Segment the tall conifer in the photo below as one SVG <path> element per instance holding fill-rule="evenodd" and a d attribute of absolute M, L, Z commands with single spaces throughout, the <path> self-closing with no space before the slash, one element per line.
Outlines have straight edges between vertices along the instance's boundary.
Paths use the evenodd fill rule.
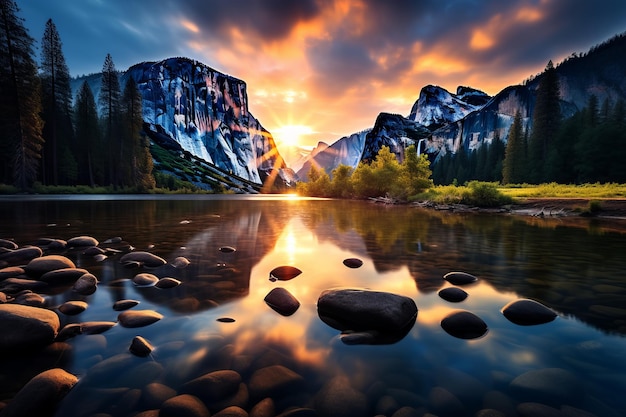
<path fill-rule="evenodd" d="M 509 132 L 503 164 L 502 180 L 504 184 L 519 183 L 526 181 L 527 173 L 527 165 L 525 139 L 523 131 L 521 112 L 517 109 L 514 120 Z"/>
<path fill-rule="evenodd" d="M 74 113 L 75 123 L 76 149 L 77 158 L 81 163 L 78 168 L 78 183 L 93 186 L 103 181 L 104 160 L 102 156 L 101 135 L 97 109 L 93 93 L 87 82 L 88 81 L 84 81 L 77 95 Z"/>
<path fill-rule="evenodd" d="M 117 159 L 121 152 L 120 121 L 121 108 L 120 107 L 121 91 L 119 79 L 111 54 L 107 54 L 102 71 L 102 80 L 100 93 L 98 98 L 101 110 L 101 114 L 105 127 L 105 146 L 108 151 L 108 177 L 109 183 L 118 186 L 120 181 L 117 170 Z"/>
<path fill-rule="evenodd" d="M 12 182 L 21 189 L 27 188 L 36 180 L 43 144 L 42 131 L 40 85 L 33 53 L 33 40 L 28 33 L 21 18 L 17 16 L 19 9 L 13 0 L 0 0 L 0 92 L 0 162 L 0 182 Z"/>

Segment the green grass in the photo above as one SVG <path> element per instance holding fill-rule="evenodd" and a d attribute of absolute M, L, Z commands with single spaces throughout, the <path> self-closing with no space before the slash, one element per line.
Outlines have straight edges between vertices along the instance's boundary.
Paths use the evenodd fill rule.
<path fill-rule="evenodd" d="M 503 194 L 515 198 L 582 198 L 587 199 L 610 198 L 626 198 L 626 184 L 608 183 L 603 184 L 599 183 L 577 185 L 565 184 L 550 183 L 546 184 L 534 185 L 524 184 L 516 185 L 498 186 L 498 190 Z"/>

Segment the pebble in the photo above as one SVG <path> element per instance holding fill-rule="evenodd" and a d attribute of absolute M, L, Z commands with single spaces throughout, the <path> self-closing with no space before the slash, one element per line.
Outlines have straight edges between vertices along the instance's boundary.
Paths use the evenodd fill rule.
<path fill-rule="evenodd" d="M 343 260 L 343 263 L 346 267 L 351 268 L 358 268 L 362 266 L 363 265 L 363 261 L 357 258 L 348 258 Z"/>
<path fill-rule="evenodd" d="M 176 257 L 172 263 L 172 265 L 176 268 L 181 269 L 187 267 L 190 263 L 190 262 L 187 258 L 180 256 L 181 257 Z"/>
<path fill-rule="evenodd" d="M 21 276 L 25 274 L 25 270 L 23 268 L 16 266 L 10 266 L 12 267 L 7 267 L 0 269 L 0 281 L 9 278 L 17 277 Z"/>
<path fill-rule="evenodd" d="M 59 311 L 64 314 L 70 316 L 79 314 L 86 310 L 88 306 L 87 302 L 81 301 L 68 301 L 59 306 Z"/>
<path fill-rule="evenodd" d="M 174 278 L 169 277 L 165 277 L 158 280 L 155 285 L 157 288 L 164 289 L 168 289 L 176 287 L 181 284 L 181 281 Z"/>
<path fill-rule="evenodd" d="M 251 398 L 257 400 L 267 397 L 276 398 L 299 390 L 304 383 L 304 378 L 292 370 L 282 365 L 272 365 L 256 370 L 251 376 L 248 384 Z"/>
<path fill-rule="evenodd" d="M 234 247 L 230 246 L 223 246 L 218 249 L 218 250 L 223 253 L 232 253 L 236 251 L 236 250 Z"/>
<path fill-rule="evenodd" d="M 148 287 L 156 285 L 159 280 L 159 278 L 153 274 L 149 273 L 140 273 L 135 275 L 132 279 L 133 284 L 140 287 Z"/>
<path fill-rule="evenodd" d="M 49 271 L 42 275 L 39 279 L 43 282 L 45 282 L 51 285 L 62 285 L 70 283 L 74 283 L 81 277 L 85 274 L 90 273 L 86 270 L 81 268 L 72 267 L 68 267 Z"/>
<path fill-rule="evenodd" d="M 27 274 L 34 277 L 40 277 L 46 273 L 51 271 L 63 269 L 75 269 L 76 267 L 73 261 L 66 257 L 61 255 L 46 255 L 31 260 L 24 268 Z"/>
<path fill-rule="evenodd" d="M 364 417 L 368 416 L 368 400 L 366 395 L 352 387 L 347 377 L 343 376 L 338 376 L 327 382 L 315 396 L 315 408 L 319 416 L 326 417 Z"/>
<path fill-rule="evenodd" d="M 121 264 L 138 264 L 143 265 L 147 267 L 158 267 L 166 264 L 167 262 L 162 258 L 158 256 L 148 252 L 142 251 L 137 251 L 133 252 L 130 252 L 124 255 L 120 259 Z"/>
<path fill-rule="evenodd" d="M 99 334 L 105 332 L 116 325 L 116 322 L 104 321 L 91 321 L 89 322 L 85 322 L 81 323 L 81 332 L 88 335 L 95 334 Z"/>
<path fill-rule="evenodd" d="M 210 412 L 202 401 L 193 395 L 183 394 L 171 398 L 164 402 L 158 415 L 160 417 L 210 417 Z"/>
<path fill-rule="evenodd" d="M 113 310 L 117 311 L 121 311 L 129 309 L 139 304 L 141 302 L 137 300 L 125 299 L 124 300 L 120 300 L 116 301 L 113 305 Z"/>
<path fill-rule="evenodd" d="M 0 351 L 39 348 L 43 347 L 53 342 L 60 328 L 60 323 L 59 318 L 55 312 L 43 308 L 14 304 L 0 304 Z"/>
<path fill-rule="evenodd" d="M 238 372 L 231 370 L 218 370 L 203 375 L 188 382 L 183 385 L 181 392 L 193 395 L 201 399 L 204 403 L 209 404 L 217 401 L 234 394 L 238 391 L 242 378 Z"/>
<path fill-rule="evenodd" d="M 448 334 L 461 339 L 475 339 L 484 336 L 488 330 L 486 323 L 479 317 L 468 311 L 458 310 L 452 312 L 442 319 L 441 326 Z"/>
<path fill-rule="evenodd" d="M 468 294 L 467 292 L 460 288 L 454 287 L 448 287 L 450 288 L 445 288 L 439 291 L 438 295 L 443 299 L 450 302 L 459 302 L 463 301 L 467 298 Z"/>
<path fill-rule="evenodd" d="M 143 406 L 149 409 L 156 409 L 160 408 L 163 403 L 177 394 L 174 389 L 166 385 L 157 382 L 153 382 L 145 386 L 143 390 L 141 399 Z"/>
<path fill-rule="evenodd" d="M 501 311 L 504 316 L 510 321 L 519 325 L 534 325 L 547 323 L 552 321 L 557 317 L 556 313 L 544 305 L 536 301 L 528 299 L 519 299 L 511 302 L 504 306 Z"/>
<path fill-rule="evenodd" d="M 98 246 L 99 243 L 98 240 L 93 237 L 89 236 L 78 236 L 72 238 L 67 241 L 67 246 L 70 247 L 79 247 L 94 246 Z"/>
<path fill-rule="evenodd" d="M 297 311 L 300 306 L 300 302 L 287 290 L 281 287 L 278 287 L 271 290 L 264 299 L 267 305 L 271 307 L 275 311 L 284 316 L 291 316 Z"/>
<path fill-rule="evenodd" d="M 4 253 L 0 253 L 0 261 L 4 261 L 9 265 L 18 265 L 25 264 L 34 259 L 42 256 L 43 252 L 41 248 L 34 246 L 29 246 L 9 251 Z"/>
<path fill-rule="evenodd" d="M 135 355 L 141 357 L 145 357 L 149 355 L 154 349 L 151 343 L 144 338 L 140 336 L 135 336 L 133 339 L 129 348 L 129 351 Z"/>
<path fill-rule="evenodd" d="M 98 282 L 97 278 L 93 274 L 89 273 L 85 273 L 79 277 L 73 286 L 73 290 L 78 293 L 82 295 L 91 295 L 96 291 Z"/>
<path fill-rule="evenodd" d="M 458 272 L 450 272 L 445 274 L 443 278 L 449 282 L 454 285 L 466 285 L 471 284 L 477 282 L 478 278 L 475 276 L 468 273 L 462 272 Z"/>
<path fill-rule="evenodd" d="M 121 326 L 129 328 L 143 327 L 154 323 L 162 319 L 163 315 L 153 310 L 131 310 L 122 312 L 118 316 L 118 320 Z"/>
<path fill-rule="evenodd" d="M 273 269 L 270 273 L 270 278 L 283 281 L 291 280 L 301 274 L 302 272 L 301 270 L 295 267 L 291 266 L 280 266 Z"/>

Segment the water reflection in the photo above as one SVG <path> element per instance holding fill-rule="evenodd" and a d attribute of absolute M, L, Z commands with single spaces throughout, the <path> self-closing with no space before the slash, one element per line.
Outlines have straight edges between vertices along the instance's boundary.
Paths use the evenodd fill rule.
<path fill-rule="evenodd" d="M 624 280 L 626 235 L 612 223 L 434 212 L 411 207 L 382 206 L 364 202 L 233 198 L 229 199 L 42 201 L 0 202 L 4 236 L 25 245 L 43 237 L 67 238 L 90 234 L 101 241 L 118 235 L 135 248 L 155 253 L 170 262 L 181 256 L 191 261 L 187 267 L 177 268 L 170 264 L 154 269 L 124 267 L 114 255 L 101 262 L 74 252 L 77 265 L 92 272 L 101 281 L 95 295 L 79 296 L 68 288 L 48 296 L 50 306 L 72 299 L 85 299 L 90 307 L 78 316 L 62 317 L 63 323 L 117 319 L 111 304 L 120 299 L 139 299 L 138 309 L 154 309 L 166 317 L 138 331 L 157 348 L 147 361 L 128 354 L 128 346 L 138 330 L 116 326 L 103 334 L 78 336 L 65 342 L 62 354 L 42 355 L 36 370 L 57 363 L 82 377 L 57 415 L 89 415 L 101 412 L 125 416 L 144 410 L 138 400 L 125 410 L 110 408 L 113 400 L 156 381 L 178 391 L 190 380 L 217 369 L 235 369 L 247 384 L 258 369 L 279 364 L 303 376 L 306 382 L 299 395 L 280 397 L 281 411 L 291 406 L 312 406 L 337 380 L 368 397 L 368 412 L 392 415 L 382 405 L 390 398 L 400 405 L 445 415 L 435 400 L 444 389 L 455 396 L 465 407 L 458 415 L 474 415 L 490 397 L 504 397 L 513 409 L 522 399 L 510 386 L 514 378 L 532 369 L 563 368 L 585 382 L 586 394 L 572 404 L 596 415 L 621 415 L 626 409 L 621 395 L 626 385 L 620 378 L 626 370 L 621 354 L 626 346 L 626 284 Z M 397 343 L 381 346 L 347 346 L 339 340 L 338 332 L 320 320 L 315 306 L 322 291 L 339 287 L 355 287 L 402 294 L 415 300 L 419 310 L 415 326 Z M 516 298 L 532 298 L 547 305 L 562 315 L 553 322 L 531 327 L 518 326 L 505 319 L 499 309 Z M 440 327 L 441 319 L 458 308 L 470 311 L 484 320 L 489 330 L 483 338 L 468 340 L 453 338 Z M 469 297 L 458 304 L 441 300 L 436 292 L 451 285 L 442 276 L 451 271 L 466 271 L 479 277 L 479 283 L 465 287 Z M 276 286 L 282 286 L 297 298 L 302 306 L 289 318 L 278 314 L 262 300 Z M 181 280 L 182 284 L 172 289 L 138 288 L 129 281 L 140 270 Z M 270 271 L 281 265 L 297 266 L 303 273 L 288 281 L 270 281 Z M 35 374 L 27 356 L 16 365 L 2 362 L 13 373 Z M 360 258 L 364 265 L 354 270 L 343 265 L 345 258 Z M 226 245 L 237 249 L 227 254 L 218 249 Z M 255 404 L 249 397 L 245 409 Z"/>

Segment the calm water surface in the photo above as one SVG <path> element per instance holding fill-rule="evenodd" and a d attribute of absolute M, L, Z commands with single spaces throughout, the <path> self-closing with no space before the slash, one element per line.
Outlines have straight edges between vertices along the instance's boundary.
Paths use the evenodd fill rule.
<path fill-rule="evenodd" d="M 148 250 L 171 262 L 181 255 L 191 262 L 185 269 L 167 265 L 153 270 L 125 268 L 114 255 L 100 263 L 76 251 L 66 254 L 101 281 L 95 294 L 83 297 L 65 287 L 45 296 L 51 309 L 68 300 L 84 299 L 90 306 L 78 316 L 60 316 L 62 324 L 118 320 L 112 303 L 125 298 L 141 301 L 135 309 L 154 309 L 165 317 L 150 326 L 128 329 L 118 325 L 99 335 L 79 335 L 35 355 L 14 355 L 0 359 L 0 399 L 9 397 L 36 373 L 59 366 L 81 378 L 57 412 L 57 416 L 89 416 L 99 413 L 129 417 L 148 408 L 141 391 L 155 381 L 178 391 L 187 381 L 217 369 L 235 369 L 246 382 L 255 370 L 278 363 L 303 376 L 306 382 L 295 394 L 276 398 L 277 414 L 291 406 L 315 407 L 329 387 L 347 386 L 367 396 L 367 415 L 388 414 L 406 405 L 422 414 L 473 416 L 482 409 L 494 409 L 508 416 L 517 416 L 522 403 L 539 403 L 562 410 L 563 416 L 582 411 L 598 416 L 624 416 L 626 407 L 626 223 L 577 219 L 543 219 L 505 215 L 458 214 L 351 201 L 303 200 L 287 197 L 196 197 L 94 196 L 76 197 L 3 198 L 0 202 L 0 238 L 11 238 L 23 246 L 43 237 L 66 239 L 87 234 L 102 242 L 117 235 L 137 250 Z M 414 300 L 419 310 L 414 328 L 399 342 L 386 345 L 345 345 L 339 338 L 339 332 L 319 320 L 316 304 L 321 291 L 337 287 L 366 288 L 406 295 Z M 513 324 L 501 314 L 502 306 L 521 297 L 540 301 L 558 313 L 556 321 L 530 327 Z M 471 311 L 488 323 L 487 335 L 470 341 L 453 337 L 439 326 L 446 314 L 459 309 Z M 438 291 L 451 285 L 441 277 L 450 271 L 465 271 L 477 276 L 479 283 L 463 287 L 470 295 L 464 302 L 451 303 L 439 298 Z M 287 289 L 302 303 L 295 315 L 281 316 L 264 303 L 265 295 L 278 285 Z M 138 288 L 129 279 L 140 271 L 176 278 L 183 284 L 173 289 Z M 149 358 L 139 358 L 128 353 L 129 342 L 139 334 L 157 347 Z M 271 282 L 269 272 L 280 265 L 296 266 L 304 272 L 290 281 Z M 523 374 L 536 376 L 525 391 L 512 382 Z M 364 266 L 351 270 L 341 263 L 345 258 L 360 258 Z M 237 248 L 232 254 L 218 251 L 222 246 Z M 250 409 L 257 400 L 250 398 L 244 408 Z"/>

